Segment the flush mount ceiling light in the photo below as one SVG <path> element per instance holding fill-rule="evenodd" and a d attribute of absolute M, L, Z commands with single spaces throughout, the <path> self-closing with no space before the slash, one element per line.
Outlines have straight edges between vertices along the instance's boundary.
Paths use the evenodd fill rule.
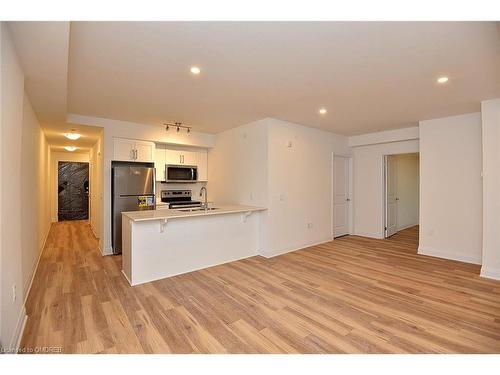
<path fill-rule="evenodd" d="M 447 81 L 448 83 L 449 78 L 445 76 L 441 76 L 443 77 L 439 77 L 437 80 L 437 83 L 442 84 L 446 83 Z"/>
<path fill-rule="evenodd" d="M 74 146 L 65 146 L 64 149 L 71 152 L 75 151 L 77 148 Z"/>
<path fill-rule="evenodd" d="M 69 139 L 72 140 L 76 140 L 80 138 L 81 136 L 82 135 L 77 133 L 76 134 L 75 129 L 70 129 L 72 130 L 68 133 L 64 133 L 64 136 Z"/>
<path fill-rule="evenodd" d="M 324 108 L 320 108 L 318 112 L 323 115 L 327 113 L 327 110 Z"/>
<path fill-rule="evenodd" d="M 199 75 L 201 73 L 201 69 L 200 68 L 196 66 L 192 66 L 190 69 L 190 72 L 195 75 Z"/>

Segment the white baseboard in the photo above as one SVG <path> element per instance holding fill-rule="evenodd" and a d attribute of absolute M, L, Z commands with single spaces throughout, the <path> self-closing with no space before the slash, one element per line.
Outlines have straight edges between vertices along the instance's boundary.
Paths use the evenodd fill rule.
<path fill-rule="evenodd" d="M 9 346 L 9 350 L 17 349 L 21 346 L 20 345 L 27 319 L 27 318 L 25 306 L 24 303 L 21 307 L 17 323 L 16 322 L 16 327 L 10 341 Z"/>
<path fill-rule="evenodd" d="M 483 265 L 481 269 L 481 271 L 480 276 L 486 278 L 497 280 L 500 280 L 500 268 L 486 267 Z"/>
<path fill-rule="evenodd" d="M 26 324 L 28 316 L 26 314 L 26 304 L 39 264 L 43 254 L 50 230 L 51 226 L 50 224 L 49 227 L 45 235 L 43 243 L 36 263 L 31 276 L 28 286 L 24 288 L 24 298 L 20 313 L 14 334 L 11 339 L 10 348 L 19 348 L 21 343 L 22 338 Z"/>
<path fill-rule="evenodd" d="M 411 224 L 403 227 L 397 228 L 397 230 L 398 232 L 412 227 L 417 226 L 420 224 L 418 223 L 414 223 L 416 224 Z"/>
<path fill-rule="evenodd" d="M 91 222 L 89 223 L 90 227 L 92 233 L 96 239 L 99 239 L 99 237 L 98 237 L 94 228 Z"/>
<path fill-rule="evenodd" d="M 331 237 L 328 238 L 317 242 L 301 245 L 297 247 L 292 247 L 279 250 L 272 252 L 259 252 L 259 256 L 260 255 L 266 258 L 271 258 L 291 252 L 299 250 L 310 247 L 319 245 L 325 243 L 330 242 L 334 239 Z"/>
<path fill-rule="evenodd" d="M 25 306 L 30 291 L 34 280 L 35 275 L 45 247 L 49 232 L 50 232 L 51 225 L 49 225 L 49 227 L 44 237 L 41 248 L 39 252 L 38 258 L 32 270 L 32 272 L 29 283 L 25 285 L 23 290 L 25 294 L 24 299 L 24 304 Z"/>
<path fill-rule="evenodd" d="M 466 256 L 459 254 L 455 254 L 443 251 L 428 248 L 428 247 L 424 248 L 420 245 L 418 248 L 418 254 L 420 255 L 431 256 L 435 257 L 463 262 L 468 263 L 481 265 L 482 260 L 480 257 L 476 257 Z"/>
<path fill-rule="evenodd" d="M 354 235 L 364 237 L 378 239 L 383 239 L 383 235 L 382 237 L 379 233 L 359 232 L 360 231 L 356 232 L 355 231 Z"/>
<path fill-rule="evenodd" d="M 105 248 L 103 252 L 102 249 L 99 250 L 101 250 L 101 254 L 104 256 L 111 255 L 113 255 L 113 251 L 111 247 L 110 247 L 106 249 Z"/>

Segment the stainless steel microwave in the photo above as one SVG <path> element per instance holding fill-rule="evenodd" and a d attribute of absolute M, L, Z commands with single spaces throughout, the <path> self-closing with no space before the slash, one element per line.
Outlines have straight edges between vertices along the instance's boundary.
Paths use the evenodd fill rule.
<path fill-rule="evenodd" d="M 173 165 L 167 164 L 165 167 L 165 172 L 166 182 L 196 182 L 198 178 L 197 166 L 182 165 Z"/>

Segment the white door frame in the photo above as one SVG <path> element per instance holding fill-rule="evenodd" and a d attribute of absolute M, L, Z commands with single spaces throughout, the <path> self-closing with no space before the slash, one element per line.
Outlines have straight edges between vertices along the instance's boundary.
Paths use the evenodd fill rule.
<path fill-rule="evenodd" d="M 335 233 L 334 234 L 335 218 L 335 208 L 334 195 L 335 191 L 334 182 L 334 157 L 341 157 L 347 159 L 348 163 L 348 195 L 350 198 L 348 210 L 348 233 L 349 235 L 353 234 L 354 227 L 353 210 L 354 205 L 353 192 L 353 160 L 352 156 L 348 155 L 338 154 L 332 153 L 331 162 L 331 196 L 330 194 L 332 200 L 331 205 L 331 238 L 334 239 Z"/>
<path fill-rule="evenodd" d="M 383 218 L 382 222 L 383 228 L 383 238 L 387 238 L 397 233 L 397 228 L 396 231 L 390 235 L 388 235 L 387 230 L 388 230 L 387 225 L 387 214 L 388 210 L 387 193 L 387 187 L 388 183 L 387 174 L 387 164 L 389 156 L 395 156 L 399 154 L 390 154 L 388 155 L 383 155 L 383 190 L 382 188 L 383 194 L 383 211 L 382 209 Z M 396 196 L 396 216 L 397 214 L 397 209 L 398 199 Z M 397 215 L 396 217 L 396 224 L 397 222 Z M 396 226 L 397 227 L 397 223 Z"/>

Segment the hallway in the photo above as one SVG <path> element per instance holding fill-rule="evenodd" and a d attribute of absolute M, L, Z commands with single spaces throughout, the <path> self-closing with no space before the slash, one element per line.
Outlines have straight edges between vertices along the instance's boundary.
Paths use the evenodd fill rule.
<path fill-rule="evenodd" d="M 86 221 L 53 223 L 27 303 L 28 320 L 21 347 L 49 346 L 58 348 L 65 353 L 381 353 L 487 353 L 500 351 L 500 282 L 479 278 L 479 266 L 417 255 L 418 227 L 405 229 L 385 241 L 349 236 L 327 243 L 269 259 L 254 257 L 130 288 L 120 270 L 120 256 L 101 256 L 95 239 Z"/>

